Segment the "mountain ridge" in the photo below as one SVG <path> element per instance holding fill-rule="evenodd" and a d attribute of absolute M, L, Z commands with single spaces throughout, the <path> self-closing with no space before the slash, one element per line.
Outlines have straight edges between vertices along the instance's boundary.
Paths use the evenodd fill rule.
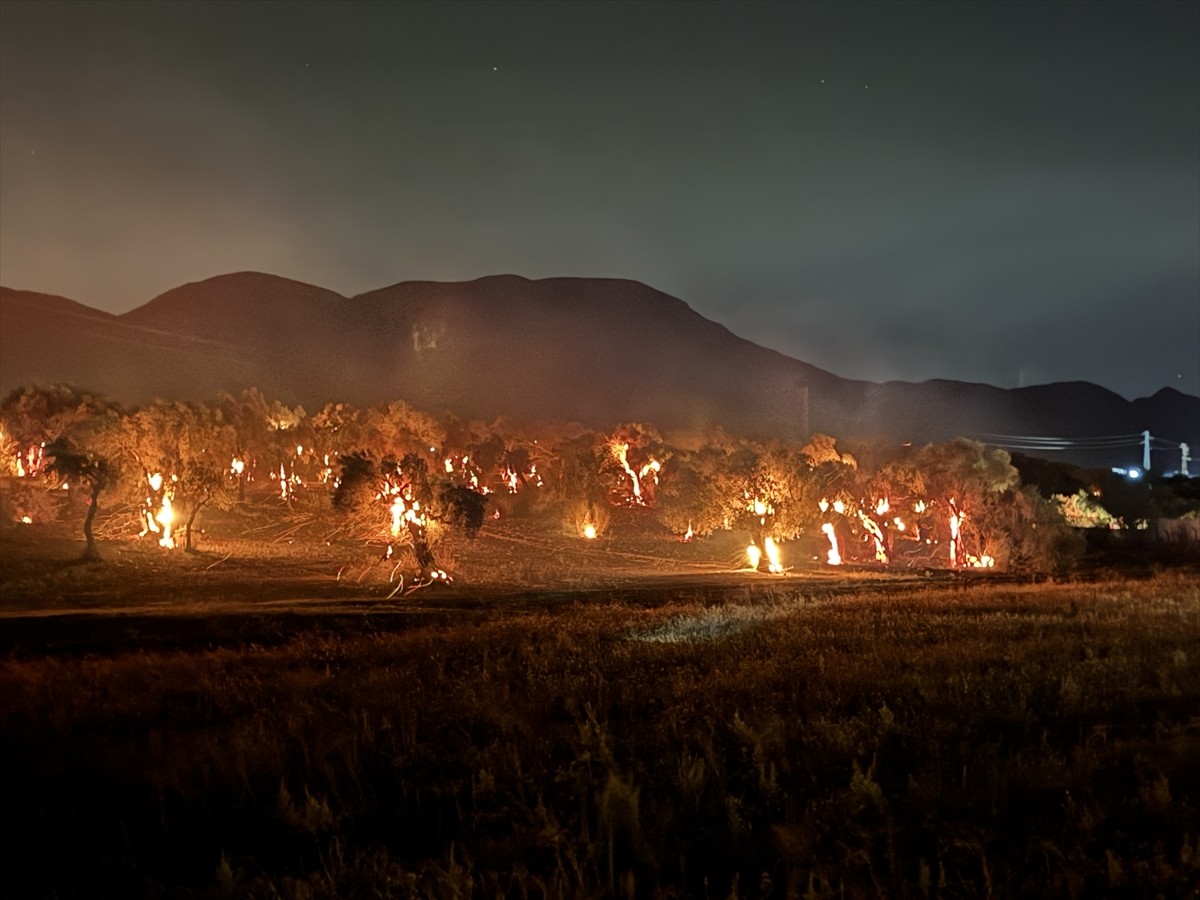
<path fill-rule="evenodd" d="M 949 380 L 868 382 L 852 380 L 756 344 L 693 310 L 685 301 L 633 280 L 568 277 L 529 279 L 509 273 L 460 282 L 404 281 L 348 297 L 315 285 L 262 272 L 235 272 L 178 286 L 119 316 L 53 295 L 0 287 L 0 391 L 31 381 L 69 381 L 134 403 L 161 396 L 203 400 L 218 391 L 254 386 L 291 404 L 315 408 L 336 399 L 363 405 L 399 398 L 430 411 L 480 419 L 571 420 L 598 427 L 639 419 L 669 430 L 697 431 L 715 425 L 754 437 L 798 438 L 811 431 L 894 440 L 939 440 L 961 434 L 1086 436 L 1151 431 L 1169 440 L 1200 442 L 1200 400 L 1168 386 L 1133 402 L 1091 382 L 1064 382 L 1015 388 Z"/>

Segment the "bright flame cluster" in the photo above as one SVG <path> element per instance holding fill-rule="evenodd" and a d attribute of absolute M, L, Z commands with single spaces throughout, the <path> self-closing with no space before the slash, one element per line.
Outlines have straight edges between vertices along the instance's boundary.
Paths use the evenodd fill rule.
<path fill-rule="evenodd" d="M 781 574 L 785 571 L 782 564 L 780 548 L 775 540 L 769 536 L 764 538 L 762 549 L 755 542 L 748 545 L 745 552 L 749 566 L 752 570 L 758 570 L 765 556 L 767 564 L 767 570 L 772 574 Z"/>
<path fill-rule="evenodd" d="M 145 499 L 144 506 L 141 511 L 142 527 L 138 537 L 154 534 L 158 536 L 158 544 L 165 549 L 174 549 L 176 545 L 174 534 L 174 525 L 176 516 L 172 503 L 173 491 L 168 485 L 178 480 L 174 475 L 168 482 L 160 472 L 145 474 L 150 493 Z"/>
<path fill-rule="evenodd" d="M 822 513 L 832 512 L 848 517 L 860 525 L 864 535 L 870 537 L 874 545 L 874 554 L 877 562 L 886 565 L 892 562 L 886 530 L 892 529 L 912 541 L 921 541 L 923 529 L 917 520 L 907 522 L 893 509 L 891 499 L 885 496 L 870 503 L 865 501 L 858 507 L 841 499 L 830 501 L 823 497 L 817 505 Z M 953 497 L 946 502 L 949 534 L 948 561 L 952 567 L 990 568 L 995 566 L 994 558 L 986 554 L 978 556 L 964 552 L 962 545 L 962 527 L 967 517 Z M 829 565 L 839 565 L 844 562 L 835 527 L 832 522 L 826 521 L 821 527 L 831 545 L 826 558 Z M 918 517 L 930 510 L 934 504 L 922 499 L 912 502 L 912 513 Z M 931 545 L 939 542 L 928 536 L 923 542 Z"/>
<path fill-rule="evenodd" d="M 621 466 L 630 479 L 631 490 L 629 502 L 634 505 L 647 505 L 647 499 L 643 490 L 648 480 L 650 484 L 657 486 L 658 482 L 658 475 L 661 470 L 661 464 L 658 460 L 651 458 L 639 470 L 635 470 L 628 461 L 628 454 L 630 447 L 628 442 L 614 438 L 609 441 L 608 447 L 610 454 Z"/>

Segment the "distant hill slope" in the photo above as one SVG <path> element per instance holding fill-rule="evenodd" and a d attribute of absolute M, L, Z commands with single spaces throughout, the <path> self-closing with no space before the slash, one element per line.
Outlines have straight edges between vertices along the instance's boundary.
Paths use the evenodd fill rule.
<path fill-rule="evenodd" d="M 693 311 L 686 303 L 636 282 L 613 279 L 555 278 L 534 281 L 505 274 L 462 283 L 405 282 L 350 298 L 318 287 L 270 275 L 240 272 L 178 287 L 119 317 L 58 297 L 0 288 L 0 391 L 30 382 L 70 381 L 135 403 L 158 395 L 195 400 L 251 385 L 313 411 L 332 399 L 367 405 L 398 397 L 431 411 L 488 419 L 503 415 L 522 420 L 574 420 L 599 427 L 636 419 L 676 432 L 715 425 L 751 436 L 800 437 L 807 430 L 917 442 L 984 433 L 1083 436 L 1152 431 L 1156 436 L 1200 446 L 1200 399 L 1168 389 L 1134 403 L 1091 383 L 1063 383 L 1012 390 L 951 381 L 869 383 L 849 380 L 751 343 Z"/>

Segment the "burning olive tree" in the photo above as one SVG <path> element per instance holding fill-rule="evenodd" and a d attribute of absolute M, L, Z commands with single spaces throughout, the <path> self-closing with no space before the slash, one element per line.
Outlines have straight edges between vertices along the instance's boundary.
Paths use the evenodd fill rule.
<path fill-rule="evenodd" d="M 1040 497 L 1035 490 L 1021 490 L 1019 474 L 1006 451 L 987 447 L 975 441 L 963 439 L 924 447 L 915 458 L 936 511 L 936 541 L 946 548 L 948 563 L 953 567 L 995 566 L 1031 570 L 1051 570 L 1065 566 L 1075 559 L 1080 546 L 1072 540 L 1059 508 Z"/>
<path fill-rule="evenodd" d="M 67 385 L 55 385 L 47 388 L 27 387 L 12 391 L 0 406 L 0 419 L 7 449 L 17 455 L 5 465 L 18 479 L 27 483 L 26 490 L 34 495 L 46 495 L 52 487 L 55 503 L 40 505 L 48 515 L 58 516 L 61 498 L 72 499 L 82 487 L 87 508 L 83 525 L 86 543 L 84 559 L 100 559 L 92 530 L 101 492 L 110 487 L 116 473 L 112 435 L 118 421 L 118 407 L 113 402 Z"/>
<path fill-rule="evenodd" d="M 485 499 L 482 494 L 447 481 L 434 478 L 425 459 L 417 454 L 408 454 L 397 460 L 394 456 L 374 457 L 367 452 L 359 451 L 341 456 L 341 472 L 333 499 L 334 507 L 351 516 L 366 537 L 388 537 L 388 558 L 393 553 L 393 544 L 405 544 L 411 547 L 421 580 L 448 581 L 448 577 L 437 563 L 433 550 L 438 531 L 445 527 L 457 527 L 469 538 L 475 538 L 484 521 Z"/>
<path fill-rule="evenodd" d="M 237 483 L 230 475 L 229 465 L 238 447 L 238 437 L 235 427 L 227 422 L 219 404 L 207 404 L 155 401 L 123 417 L 118 434 L 119 453 L 126 461 L 124 487 L 130 502 L 138 506 L 143 534 L 153 533 L 164 548 L 174 547 L 177 516 L 186 516 L 183 527 L 185 550 L 193 550 L 193 526 L 202 509 L 211 506 L 228 510 L 236 501 Z"/>
<path fill-rule="evenodd" d="M 565 529 L 587 538 L 599 537 L 606 531 L 610 520 L 608 493 L 608 483 L 601 473 L 609 454 L 606 437 L 591 431 L 578 434 L 562 435 L 555 446 L 555 460 L 549 478 L 549 492 L 561 509 Z"/>

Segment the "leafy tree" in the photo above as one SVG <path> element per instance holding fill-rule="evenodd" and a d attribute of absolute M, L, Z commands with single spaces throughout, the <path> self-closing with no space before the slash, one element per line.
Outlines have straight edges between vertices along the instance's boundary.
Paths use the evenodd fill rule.
<path fill-rule="evenodd" d="M 1068 524 L 1061 505 L 1042 496 L 1034 485 L 1007 492 L 1005 508 L 996 512 L 1004 538 L 998 565 L 1007 568 L 1040 573 L 1061 573 L 1066 571 L 1084 554 L 1086 542 L 1082 534 Z"/>
<path fill-rule="evenodd" d="M 34 451 L 37 458 L 45 458 L 41 448 L 67 435 L 74 429 L 114 408 L 112 401 L 65 384 L 56 384 L 48 387 L 28 386 L 11 391 L 0 404 L 0 421 L 7 440 L 12 442 L 17 453 L 24 454 Z"/>
<path fill-rule="evenodd" d="M 415 409 L 402 401 L 394 401 L 366 410 L 363 416 L 363 435 L 365 446 L 377 452 L 399 459 L 408 454 L 416 454 L 432 460 L 445 442 L 445 432 L 441 425 L 434 417 Z"/>
<path fill-rule="evenodd" d="M 209 405 L 178 402 L 154 401 L 122 419 L 119 440 L 120 455 L 129 461 L 128 470 L 138 475 L 126 484 L 132 503 L 144 503 L 147 482 L 157 474 L 163 477 L 163 486 L 157 491 L 170 499 L 173 508 L 186 517 L 184 525 L 185 549 L 191 552 L 194 523 L 201 510 L 209 506 L 228 509 L 234 504 L 238 487 L 229 477 L 229 464 L 237 451 L 239 438 L 235 426 L 226 423 L 220 404 Z"/>
<path fill-rule="evenodd" d="M 55 474 L 73 483 L 83 482 L 88 485 L 87 510 L 83 523 L 83 531 L 86 543 L 82 559 L 95 562 L 101 559 L 94 537 L 93 524 L 101 492 L 108 486 L 113 474 L 113 468 L 108 459 L 94 452 L 77 448 L 66 438 L 59 438 L 47 445 L 47 455 L 50 459 L 49 468 Z"/>
<path fill-rule="evenodd" d="M 330 403 L 308 420 L 304 446 L 308 449 L 309 466 L 305 472 L 306 480 L 326 484 L 333 482 L 333 473 L 341 454 L 365 447 L 360 410 L 347 403 Z"/>
<path fill-rule="evenodd" d="M 237 483 L 238 500 L 245 499 L 247 482 L 269 484 L 283 469 L 285 484 L 281 492 L 290 501 L 291 493 L 286 484 L 298 462 L 297 447 L 303 445 L 302 431 L 307 414 L 302 406 L 290 407 L 277 400 L 267 398 L 256 388 L 248 388 L 234 398 L 227 394 L 218 395 L 217 405 L 221 412 L 220 421 L 233 428 L 235 437 L 227 465 L 235 458 L 243 462 L 242 471 L 232 473 L 232 479 Z"/>
<path fill-rule="evenodd" d="M 484 520 L 484 496 L 446 481 L 436 482 L 424 457 L 412 452 L 399 459 L 389 456 L 377 459 L 367 453 L 360 451 L 341 456 L 341 474 L 333 499 L 334 507 L 352 516 L 366 533 L 373 536 L 388 535 L 394 539 L 402 539 L 411 547 L 421 576 L 432 579 L 444 577 L 433 552 L 431 530 L 440 525 L 460 527 L 469 538 L 475 537 Z"/>
<path fill-rule="evenodd" d="M 813 467 L 808 456 L 802 449 L 790 444 L 776 444 L 763 449 L 758 456 L 747 490 L 749 494 L 745 518 L 760 540 L 770 537 L 778 541 L 794 539 L 815 525 L 819 517 L 818 485 L 813 476 Z M 757 510 L 764 507 L 766 511 L 765 515 Z"/>
<path fill-rule="evenodd" d="M 748 445 L 706 443 L 699 450 L 675 455 L 664 469 L 657 498 L 656 513 L 660 522 L 672 531 L 682 534 L 690 527 L 694 535 L 707 536 L 717 530 L 734 528 L 745 511 L 758 456 Z"/>

